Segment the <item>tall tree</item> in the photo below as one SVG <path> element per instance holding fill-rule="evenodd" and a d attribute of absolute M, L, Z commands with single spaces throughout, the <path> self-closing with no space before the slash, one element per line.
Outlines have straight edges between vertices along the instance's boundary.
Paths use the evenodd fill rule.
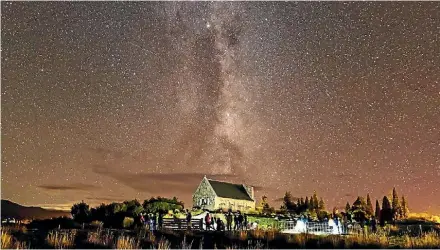
<path fill-rule="evenodd" d="M 318 209 L 321 211 L 325 210 L 325 204 L 322 197 L 321 197 L 319 202 Z"/>
<path fill-rule="evenodd" d="M 382 207 L 380 215 L 380 223 L 383 227 L 385 224 L 385 222 L 391 222 L 393 219 L 393 213 L 391 205 L 389 200 L 387 196 L 384 196 L 382 203 Z"/>
<path fill-rule="evenodd" d="M 351 209 L 351 207 L 349 203 L 349 202 L 346 203 L 345 212 L 348 213 L 349 213 Z"/>
<path fill-rule="evenodd" d="M 315 206 L 314 200 L 312 196 L 311 197 L 309 203 L 309 209 L 310 211 L 314 210 Z"/>
<path fill-rule="evenodd" d="M 73 205 L 71 209 L 71 213 L 74 220 L 80 223 L 84 223 L 89 221 L 91 213 L 91 212 L 89 207 L 90 206 L 83 201 L 81 202 Z"/>
<path fill-rule="evenodd" d="M 409 214 L 409 211 L 407 203 L 404 196 L 402 196 L 401 207 L 402 214 L 402 218 L 407 218 Z"/>
<path fill-rule="evenodd" d="M 369 194 L 367 194 L 367 198 L 366 211 L 367 215 L 370 217 L 374 215 L 374 211 L 373 208 Z"/>
<path fill-rule="evenodd" d="M 378 199 L 377 201 L 376 199 L 376 207 L 375 214 L 375 218 L 379 220 L 380 218 L 380 213 L 381 209 L 379 203 Z"/>
<path fill-rule="evenodd" d="M 309 210 L 310 206 L 309 198 L 306 196 L 305 203 L 304 204 L 305 210 Z"/>
<path fill-rule="evenodd" d="M 314 193 L 311 199 L 313 200 L 313 204 L 312 208 L 314 209 L 318 209 L 319 207 L 319 202 L 318 197 L 316 191 L 314 191 Z"/>
<path fill-rule="evenodd" d="M 400 212 L 400 207 L 398 195 L 396 190 L 394 186 L 393 190 L 392 199 L 392 209 L 393 217 L 394 219 L 398 218 L 398 216 Z"/>
<path fill-rule="evenodd" d="M 355 220 L 362 223 L 367 219 L 366 204 L 365 200 L 363 197 L 359 196 L 358 197 L 355 202 L 354 202 L 351 210 L 352 210 L 354 217 Z"/>
<path fill-rule="evenodd" d="M 284 206 L 285 207 L 287 211 L 291 212 L 294 211 L 296 206 L 295 205 L 292 199 L 292 196 L 290 192 L 286 192 L 283 198 L 283 202 Z"/>

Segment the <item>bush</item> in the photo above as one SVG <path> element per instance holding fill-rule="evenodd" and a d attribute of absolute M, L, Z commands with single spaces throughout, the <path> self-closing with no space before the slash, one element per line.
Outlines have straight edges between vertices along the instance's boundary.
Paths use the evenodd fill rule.
<path fill-rule="evenodd" d="M 128 228 L 132 227 L 132 226 L 134 223 L 134 219 L 130 217 L 125 217 L 123 220 L 122 224 L 123 228 Z"/>

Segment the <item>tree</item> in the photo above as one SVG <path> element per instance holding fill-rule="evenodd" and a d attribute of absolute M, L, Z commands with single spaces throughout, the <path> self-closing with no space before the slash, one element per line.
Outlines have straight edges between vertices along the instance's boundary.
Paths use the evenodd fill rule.
<path fill-rule="evenodd" d="M 306 196 L 305 202 L 304 205 L 306 211 L 309 210 L 310 206 L 309 198 Z"/>
<path fill-rule="evenodd" d="M 351 209 L 351 207 L 349 203 L 349 202 L 346 203 L 345 212 L 348 213 L 349 213 Z"/>
<path fill-rule="evenodd" d="M 389 200 L 388 197 L 384 196 L 382 204 L 382 207 L 380 215 L 380 223 L 383 227 L 385 224 L 385 222 L 391 222 L 393 218 L 393 213 L 391 205 Z"/>
<path fill-rule="evenodd" d="M 374 211 L 373 208 L 369 194 L 367 194 L 367 201 L 366 208 L 366 212 L 369 217 L 372 217 L 374 215 Z"/>
<path fill-rule="evenodd" d="M 89 222 L 91 213 L 90 210 L 89 205 L 82 201 L 81 203 L 75 204 L 72 206 L 71 211 L 72 216 L 74 220 L 80 223 L 84 223 Z"/>
<path fill-rule="evenodd" d="M 379 202 L 380 201 L 376 200 L 376 204 L 375 217 L 377 219 L 381 218 L 380 217 L 381 208 L 380 207 Z"/>
<path fill-rule="evenodd" d="M 322 211 L 323 210 L 325 210 L 325 204 L 322 197 L 321 197 L 318 205 L 318 209 Z"/>
<path fill-rule="evenodd" d="M 401 207 L 402 214 L 402 218 L 407 218 L 409 214 L 409 211 L 407 203 L 404 196 L 402 196 Z"/>
<path fill-rule="evenodd" d="M 184 208 L 184 203 L 175 199 L 171 199 L 160 197 L 155 198 L 153 197 L 148 200 L 143 201 L 143 206 L 144 210 L 148 213 L 167 212 L 170 210 L 175 211 L 173 210 L 179 209 L 177 210 L 182 211 Z"/>
<path fill-rule="evenodd" d="M 295 211 L 296 206 L 295 205 L 295 204 L 292 199 L 292 196 L 290 192 L 286 192 L 283 198 L 283 202 L 284 206 L 286 209 L 286 210 L 290 212 Z"/>
<path fill-rule="evenodd" d="M 393 188 L 392 201 L 392 207 L 393 219 L 397 219 L 400 212 L 400 206 L 398 197 L 397 192 L 395 188 Z"/>
<path fill-rule="evenodd" d="M 319 203 L 318 198 L 315 190 L 314 193 L 311 199 L 313 202 L 312 209 L 318 209 L 319 207 Z"/>
<path fill-rule="evenodd" d="M 311 196 L 309 203 L 309 210 L 311 211 L 315 210 L 314 207 L 315 209 L 315 205 L 313 197 Z"/>
<path fill-rule="evenodd" d="M 351 210 L 352 210 L 354 217 L 355 220 L 362 223 L 367 219 L 366 204 L 365 200 L 363 197 L 359 196 L 358 197 L 355 202 L 354 202 Z"/>

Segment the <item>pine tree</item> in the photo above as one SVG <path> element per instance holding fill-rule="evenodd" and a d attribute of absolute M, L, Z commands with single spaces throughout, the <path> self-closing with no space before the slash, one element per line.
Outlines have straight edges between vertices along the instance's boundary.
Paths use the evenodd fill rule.
<path fill-rule="evenodd" d="M 305 210 L 308 210 L 310 206 L 309 199 L 306 195 L 305 203 L 304 204 Z"/>
<path fill-rule="evenodd" d="M 393 219 L 393 213 L 391 205 L 389 200 L 387 196 L 384 196 L 382 204 L 382 207 L 380 215 L 380 222 L 382 226 L 386 223 L 384 222 L 391 222 Z"/>
<path fill-rule="evenodd" d="M 407 204 L 407 203 L 404 196 L 402 196 L 401 207 L 402 214 L 402 218 L 407 218 L 409 214 L 409 210 Z"/>
<path fill-rule="evenodd" d="M 349 213 L 351 209 L 351 207 L 349 203 L 349 202 L 346 203 L 345 212 L 348 213 Z"/>
<path fill-rule="evenodd" d="M 310 211 L 314 210 L 315 205 L 313 197 L 311 196 L 309 203 L 309 209 Z"/>
<path fill-rule="evenodd" d="M 374 212 L 373 208 L 369 194 L 367 194 L 367 201 L 366 208 L 366 212 L 369 217 L 373 216 Z"/>
<path fill-rule="evenodd" d="M 398 197 L 397 192 L 395 188 L 393 188 L 392 201 L 392 209 L 393 217 L 394 219 L 398 218 L 399 210 L 400 210 L 400 206 Z"/>
<path fill-rule="evenodd" d="M 315 190 L 314 193 L 311 199 L 313 200 L 313 204 L 312 208 L 314 209 L 318 209 L 319 207 L 319 203 L 318 198 Z"/>
<path fill-rule="evenodd" d="M 381 209 L 379 203 L 378 199 L 377 201 L 376 199 L 376 207 L 375 214 L 375 218 L 378 219 L 380 218 L 380 213 Z"/>
<path fill-rule="evenodd" d="M 318 208 L 320 211 L 324 211 L 325 209 L 325 204 L 321 196 L 319 203 Z"/>

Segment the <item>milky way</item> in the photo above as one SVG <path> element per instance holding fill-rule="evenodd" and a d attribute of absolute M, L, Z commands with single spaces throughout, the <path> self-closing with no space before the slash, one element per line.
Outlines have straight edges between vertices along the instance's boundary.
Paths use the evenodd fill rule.
<path fill-rule="evenodd" d="M 347 201 L 353 202 L 357 196 L 369 194 L 379 200 L 394 187 L 407 197 L 411 210 L 440 212 L 439 188 L 440 166 L 440 4 L 435 2 L 108 2 L 2 2 L 2 101 L 2 197 L 22 204 L 64 208 L 82 199 L 92 204 L 136 198 L 143 200 L 153 196 L 178 196 L 190 205 L 191 195 L 204 175 L 217 179 L 256 185 L 258 197 L 266 193 L 273 205 L 288 190 L 296 197 L 311 195 L 315 189 L 330 206 L 344 206 Z"/>

